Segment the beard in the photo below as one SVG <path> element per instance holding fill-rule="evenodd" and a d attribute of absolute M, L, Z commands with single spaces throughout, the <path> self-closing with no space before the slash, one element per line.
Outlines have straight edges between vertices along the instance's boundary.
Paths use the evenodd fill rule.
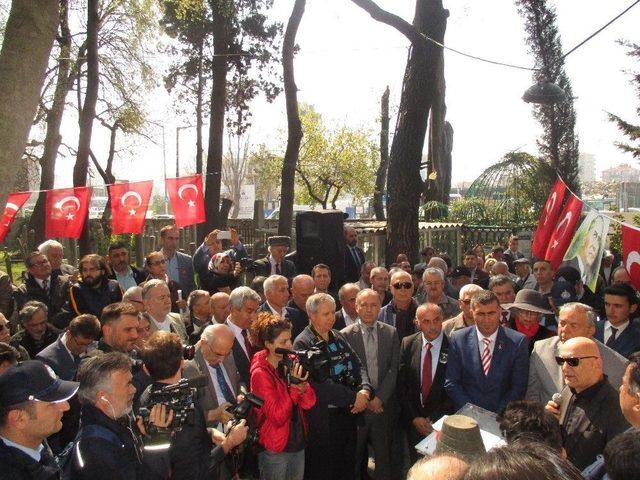
<path fill-rule="evenodd" d="M 91 287 L 96 287 L 102 282 L 103 276 L 101 275 L 94 278 L 91 277 L 83 278 L 83 282 L 86 286 Z"/>

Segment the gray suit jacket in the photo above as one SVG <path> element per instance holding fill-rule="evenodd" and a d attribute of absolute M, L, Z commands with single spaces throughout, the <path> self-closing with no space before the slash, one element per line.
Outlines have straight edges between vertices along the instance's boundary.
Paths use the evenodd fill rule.
<path fill-rule="evenodd" d="M 187 298 L 190 292 L 196 289 L 195 281 L 194 277 L 193 260 L 191 256 L 182 252 L 176 251 L 175 255 L 177 256 L 179 275 L 179 279 L 174 279 L 181 285 L 183 292 L 183 297 Z"/>
<path fill-rule="evenodd" d="M 540 402 L 544 404 L 550 400 L 553 394 L 561 392 L 565 385 L 562 373 L 561 367 L 557 365 L 555 358 L 558 353 L 560 341 L 558 335 L 550 338 L 535 342 L 530 358 L 530 366 L 526 399 Z M 603 364 L 603 370 L 610 384 L 617 389 L 621 384 L 628 360 L 600 342 L 594 339 L 599 348 Z"/>
<path fill-rule="evenodd" d="M 400 343 L 396 328 L 377 320 L 378 348 L 377 356 L 378 358 L 378 377 L 377 388 L 375 394 L 385 405 L 391 400 L 395 398 L 394 394 L 396 387 L 396 382 L 399 368 L 400 356 Z M 358 322 L 340 330 L 349 344 L 357 354 L 363 364 L 366 368 L 366 356 L 361 323 Z"/>
<path fill-rule="evenodd" d="M 178 334 L 183 344 L 185 345 L 189 343 L 189 340 L 185 325 L 178 313 L 169 312 L 168 316 L 171 322 L 171 328 L 174 333 Z M 150 332 L 152 333 L 158 330 L 157 326 L 153 320 L 149 318 L 150 328 Z M 148 314 L 144 313 L 142 314 L 147 316 L 148 318 Z"/>
<path fill-rule="evenodd" d="M 80 359 L 75 360 L 70 354 L 63 343 L 62 340 L 63 332 L 56 341 L 49 345 L 37 354 L 36 359 L 50 366 L 56 374 L 59 377 L 63 380 L 72 380 L 75 376 L 77 370 L 80 363 Z"/>
<path fill-rule="evenodd" d="M 186 361 L 183 372 L 183 378 L 192 378 L 203 375 L 207 378 L 207 385 L 198 391 L 197 402 L 205 412 L 215 409 L 219 406 L 213 383 L 206 360 L 198 347 L 193 360 Z M 240 386 L 240 376 L 233 360 L 233 356 L 229 354 L 222 363 L 231 383 L 230 387 L 233 389 L 234 394 L 238 395 Z"/>

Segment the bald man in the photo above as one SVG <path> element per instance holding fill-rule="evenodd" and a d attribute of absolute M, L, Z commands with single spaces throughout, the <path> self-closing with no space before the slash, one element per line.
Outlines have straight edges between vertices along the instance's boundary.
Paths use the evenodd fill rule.
<path fill-rule="evenodd" d="M 231 353 L 235 337 L 230 327 L 224 324 L 213 324 L 204 329 L 199 340 L 196 345 L 196 352 L 193 360 L 189 360 L 184 365 L 183 378 L 193 378 L 203 375 L 207 377 L 207 385 L 198 391 L 197 401 L 207 415 L 207 422 L 210 426 L 222 422 L 229 420 L 232 416 L 225 410 L 234 402 L 239 391 L 240 376 Z"/>
<path fill-rule="evenodd" d="M 210 301 L 211 305 L 211 310 L 212 316 L 216 323 L 220 323 L 221 324 L 225 322 L 230 313 L 229 295 L 224 292 L 218 292 L 210 296 L 211 297 Z"/>
<path fill-rule="evenodd" d="M 621 412 L 618 393 L 607 381 L 603 372 L 602 361 L 599 348 L 593 340 L 585 337 L 575 337 L 565 342 L 559 347 L 557 361 L 562 367 L 562 371 L 566 386 L 561 393 L 562 397 L 559 403 L 548 401 L 546 409 L 558 417 L 562 430 L 563 443 L 568 459 L 581 471 L 596 460 L 597 455 L 602 454 L 607 443 L 617 435 L 631 427 Z"/>
<path fill-rule="evenodd" d="M 423 458 L 415 463 L 408 472 L 407 480 L 462 480 L 470 467 L 465 461 L 455 457 L 443 455 L 431 457 L 429 456 Z"/>
<path fill-rule="evenodd" d="M 308 275 L 303 274 L 293 277 L 291 289 L 291 298 L 286 307 L 286 316 L 292 325 L 291 337 L 293 341 L 305 328 L 309 323 L 309 318 L 306 312 L 306 300 L 314 293 L 315 287 L 315 283 L 312 277 Z"/>
<path fill-rule="evenodd" d="M 418 306 L 417 301 L 412 297 L 413 293 L 413 281 L 411 275 L 403 270 L 399 270 L 391 276 L 390 287 L 392 299 L 388 304 L 381 309 L 378 318 L 379 321 L 386 323 L 396 328 L 400 339 L 401 339 L 416 332 L 414 322 L 416 310 Z"/>

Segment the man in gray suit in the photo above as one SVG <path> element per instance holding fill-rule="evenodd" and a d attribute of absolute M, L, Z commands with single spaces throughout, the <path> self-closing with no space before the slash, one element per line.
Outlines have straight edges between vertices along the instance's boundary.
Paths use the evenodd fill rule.
<path fill-rule="evenodd" d="M 184 378 L 193 378 L 203 375 L 207 377 L 207 385 L 198 392 L 197 401 L 207 415 L 207 423 L 212 426 L 218 423 L 225 423 L 231 418 L 231 414 L 226 410 L 230 405 L 236 401 L 240 386 L 240 377 L 231 354 L 235 337 L 232 331 L 226 324 L 214 324 L 205 328 L 196 346 L 195 358 L 186 362 L 183 373 Z"/>
<path fill-rule="evenodd" d="M 368 444 L 372 444 L 375 460 L 375 480 L 386 480 L 391 479 L 390 462 L 390 421 L 397 406 L 395 402 L 395 389 L 399 365 L 400 347 L 398 335 L 395 327 L 376 320 L 381 307 L 381 302 L 378 293 L 371 289 L 364 289 L 356 296 L 356 305 L 359 321 L 345 328 L 341 332 L 365 366 L 376 393 L 374 398 L 370 400 L 364 414 L 364 421 L 358 425 L 356 455 L 356 468 L 367 470 Z"/>
<path fill-rule="evenodd" d="M 526 399 L 540 402 L 546 404 L 551 398 L 554 393 L 560 392 L 565 387 L 561 367 L 557 364 L 555 359 L 562 344 L 570 339 L 577 337 L 584 337 L 594 340 L 599 349 L 603 367 L 603 371 L 611 385 L 616 389 L 620 386 L 628 361 L 623 357 L 600 342 L 594 339 L 596 315 L 592 308 L 582 303 L 572 302 L 562 306 L 559 311 L 558 336 L 553 337 L 535 342 L 530 358 L 529 378 Z"/>
<path fill-rule="evenodd" d="M 167 274 L 170 279 L 178 283 L 182 287 L 183 298 L 188 297 L 189 293 L 196 288 L 194 277 L 193 261 L 191 256 L 181 252 L 177 251 L 179 238 L 179 229 L 174 225 L 167 225 L 160 230 L 160 250 L 163 254 L 167 263 Z"/>
<path fill-rule="evenodd" d="M 184 345 L 188 343 L 188 337 L 184 323 L 179 314 L 171 312 L 171 296 L 169 288 L 164 281 L 157 279 L 152 279 L 144 283 L 142 290 L 142 299 L 145 309 L 142 315 L 145 315 L 149 321 L 151 333 L 160 330 L 177 333 Z"/>
<path fill-rule="evenodd" d="M 86 353 L 87 349 L 99 338 L 101 329 L 100 322 L 94 315 L 88 314 L 83 314 L 74 318 L 70 323 L 65 332 L 60 335 L 56 341 L 37 354 L 36 359 L 45 363 L 51 367 L 58 377 L 64 380 L 73 380 L 79 367 L 82 354 Z"/>

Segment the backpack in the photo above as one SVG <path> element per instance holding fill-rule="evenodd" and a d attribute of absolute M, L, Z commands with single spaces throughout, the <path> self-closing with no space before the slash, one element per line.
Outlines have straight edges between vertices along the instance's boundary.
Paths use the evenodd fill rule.
<path fill-rule="evenodd" d="M 77 445 L 79 445 L 80 440 L 90 438 L 98 438 L 106 441 L 114 445 L 120 446 L 122 443 L 116 434 L 105 427 L 94 424 L 93 424 L 82 427 L 81 428 L 74 440 L 67 445 L 62 452 L 55 457 L 55 460 L 61 473 L 61 480 L 69 480 L 70 478 L 71 463 L 74 455 L 74 450 Z"/>

